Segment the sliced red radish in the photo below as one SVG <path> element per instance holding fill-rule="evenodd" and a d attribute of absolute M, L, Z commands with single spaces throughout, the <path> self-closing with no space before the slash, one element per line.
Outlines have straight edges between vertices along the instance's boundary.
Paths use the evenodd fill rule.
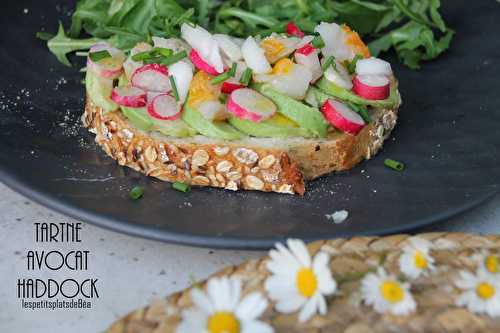
<path fill-rule="evenodd" d="M 247 87 L 243 85 L 235 80 L 228 80 L 224 82 L 223 83 L 221 87 L 221 92 L 225 94 L 230 94 L 234 91 L 243 88 Z"/>
<path fill-rule="evenodd" d="M 358 60 L 356 64 L 356 74 L 361 75 L 384 75 L 388 76 L 392 75 L 392 71 L 390 63 L 378 58 L 370 57 L 372 58 Z"/>
<path fill-rule="evenodd" d="M 247 88 L 243 88 L 233 91 L 229 97 L 227 105 L 227 110 L 238 118 L 249 120 L 253 122 L 260 122 L 270 118 L 276 113 L 277 109 L 275 104 L 271 100 L 254 90 Z"/>
<path fill-rule="evenodd" d="M 331 99 L 326 100 L 321 109 L 322 112 L 326 119 L 335 127 L 345 132 L 353 135 L 357 135 L 365 125 L 365 124 L 361 116 L 344 104 L 338 101 Z"/>
<path fill-rule="evenodd" d="M 220 121 L 228 119 L 229 114 L 223 104 L 217 100 L 207 101 L 201 103 L 197 108 L 198 112 L 200 112 L 204 118 L 210 121 Z"/>
<path fill-rule="evenodd" d="M 123 70 L 123 64 L 125 60 L 125 55 L 122 51 L 118 49 L 113 47 L 107 43 L 102 42 L 96 44 L 90 48 L 89 53 L 92 53 L 102 51 L 108 51 L 111 57 L 106 58 L 101 60 L 97 62 L 92 61 L 90 57 L 87 60 L 87 68 L 101 77 L 111 79 L 116 79 L 122 74 Z"/>
<path fill-rule="evenodd" d="M 147 102 L 147 95 L 145 91 L 139 88 L 131 86 L 124 86 L 120 87 L 115 87 L 112 92 L 111 99 L 116 103 L 123 106 L 135 108 L 142 107 L 146 106 Z"/>
<path fill-rule="evenodd" d="M 176 101 L 174 97 L 168 94 L 160 94 L 153 98 L 153 99 L 148 105 L 148 113 L 154 118 L 162 120 L 175 120 L 179 118 L 181 114 L 182 108 Z"/>
<path fill-rule="evenodd" d="M 194 49 L 192 49 L 190 53 L 190 58 L 192 62 L 198 69 L 215 76 L 221 74 L 215 68 L 210 65 L 203 59 L 201 57 L 198 52 Z"/>
<path fill-rule="evenodd" d="M 386 76 L 380 75 L 356 75 L 353 79 L 353 92 L 359 96 L 369 100 L 383 100 L 388 98 L 390 94 L 390 80 Z"/>
<path fill-rule="evenodd" d="M 286 26 L 286 30 L 287 34 L 301 38 L 305 35 L 303 31 L 293 22 L 289 22 Z"/>
<path fill-rule="evenodd" d="M 298 49 L 297 48 L 296 54 L 299 54 L 307 56 L 314 52 L 317 49 L 310 43 L 308 43 L 306 44 Z"/>
<path fill-rule="evenodd" d="M 166 66 L 157 64 L 147 64 L 137 69 L 132 76 L 131 82 L 133 86 L 140 88 L 147 91 L 160 92 L 166 93 L 171 90 L 170 81 L 168 75 L 168 70 Z"/>

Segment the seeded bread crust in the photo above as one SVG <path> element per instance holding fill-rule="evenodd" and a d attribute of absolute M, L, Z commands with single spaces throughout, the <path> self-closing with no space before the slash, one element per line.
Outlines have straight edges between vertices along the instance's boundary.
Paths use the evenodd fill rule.
<path fill-rule="evenodd" d="M 369 159 L 380 149 L 394 127 L 397 119 L 397 110 L 379 110 L 372 116 L 373 122 L 368 125 L 356 136 L 331 131 L 325 139 L 312 140 L 308 139 L 248 139 L 236 141 L 223 141 L 199 136 L 192 138 L 173 138 L 143 131 L 133 126 L 119 110 L 105 113 L 88 98 L 82 118 L 83 125 L 96 135 L 95 140 L 109 156 L 116 160 L 119 164 L 168 182 L 181 182 L 197 186 L 211 186 L 235 191 L 240 189 L 303 195 L 305 191 L 305 180 L 311 180 L 331 172 L 349 169 L 364 159 Z"/>

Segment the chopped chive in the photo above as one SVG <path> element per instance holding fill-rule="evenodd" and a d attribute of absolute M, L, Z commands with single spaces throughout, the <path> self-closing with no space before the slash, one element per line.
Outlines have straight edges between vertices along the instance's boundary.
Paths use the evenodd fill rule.
<path fill-rule="evenodd" d="M 230 73 L 231 77 L 234 77 L 236 74 L 237 67 L 237 63 L 233 63 L 230 70 L 229 71 L 229 75 Z"/>
<path fill-rule="evenodd" d="M 335 61 L 335 57 L 333 56 L 329 56 L 322 66 L 322 69 L 324 73 L 330 66 L 335 65 L 334 68 L 336 67 Z"/>
<path fill-rule="evenodd" d="M 252 69 L 248 68 L 243 72 L 241 79 L 240 80 L 240 81 L 243 85 L 248 86 L 252 77 Z"/>
<path fill-rule="evenodd" d="M 146 64 L 158 64 L 162 62 L 165 58 L 160 56 L 155 56 L 157 57 L 152 57 L 144 60 L 142 61 Z"/>
<path fill-rule="evenodd" d="M 165 57 L 169 57 L 173 55 L 173 50 L 167 48 L 155 47 L 153 51 L 160 55 Z"/>
<path fill-rule="evenodd" d="M 132 56 L 132 60 L 135 61 L 144 61 L 148 59 L 151 59 L 153 56 L 151 51 L 144 51 L 146 52 L 141 52 L 136 54 Z"/>
<path fill-rule="evenodd" d="M 174 96 L 177 102 L 180 100 L 176 84 L 175 78 L 173 76 L 169 76 L 169 78 L 173 93 L 174 93 Z"/>
<path fill-rule="evenodd" d="M 165 58 L 160 62 L 163 65 L 168 66 L 173 64 L 187 57 L 187 53 L 186 51 L 182 51 Z"/>
<path fill-rule="evenodd" d="M 101 50 L 103 51 L 99 51 L 90 53 L 89 54 L 90 59 L 94 62 L 98 62 L 101 60 L 112 57 L 111 56 L 111 54 L 106 50 Z"/>
<path fill-rule="evenodd" d="M 186 193 L 187 192 L 190 190 L 190 186 L 187 184 L 180 182 L 175 182 L 172 184 L 172 188 L 178 191 Z"/>
<path fill-rule="evenodd" d="M 321 36 L 320 35 L 316 35 L 311 42 L 311 43 L 314 47 L 315 48 L 319 49 L 324 47 L 325 45 L 325 44 Z"/>
<path fill-rule="evenodd" d="M 232 77 L 230 71 L 227 71 L 217 76 L 211 80 L 211 83 L 214 85 L 219 84 L 227 80 Z"/>
<path fill-rule="evenodd" d="M 353 60 L 347 65 L 347 69 L 350 75 L 354 74 L 354 73 L 356 69 L 356 65 L 359 60 L 363 59 L 363 56 L 356 54 Z"/>
<path fill-rule="evenodd" d="M 76 56 L 83 57 L 88 57 L 89 53 L 90 52 L 88 52 L 79 51 L 75 53 Z"/>
<path fill-rule="evenodd" d="M 406 166 L 402 163 L 398 161 L 391 159 L 385 159 L 384 164 L 386 166 L 394 170 L 399 171 L 403 171 L 405 167 Z"/>
<path fill-rule="evenodd" d="M 222 94 L 219 96 L 219 100 L 222 104 L 226 104 L 228 96 L 227 94 Z"/>
<path fill-rule="evenodd" d="M 143 196 L 144 192 L 144 188 L 140 186 L 136 186 L 132 188 L 129 193 L 130 198 L 134 200 L 137 200 Z"/>

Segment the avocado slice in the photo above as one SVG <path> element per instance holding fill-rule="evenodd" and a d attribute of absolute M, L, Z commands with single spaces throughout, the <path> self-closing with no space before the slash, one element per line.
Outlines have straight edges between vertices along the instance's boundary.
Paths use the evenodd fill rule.
<path fill-rule="evenodd" d="M 308 130 L 304 128 L 289 125 L 281 124 L 271 118 L 271 119 L 257 123 L 247 120 L 240 119 L 235 117 L 229 118 L 229 123 L 239 130 L 249 135 L 256 137 L 277 137 L 281 138 L 294 137 L 313 137 L 314 135 Z"/>
<path fill-rule="evenodd" d="M 311 107 L 301 102 L 291 98 L 276 91 L 269 84 L 257 84 L 252 87 L 272 100 L 278 106 L 278 112 L 284 115 L 292 120 L 302 127 L 310 131 L 315 137 L 326 137 L 328 125 L 320 111 L 316 108 Z"/>
<path fill-rule="evenodd" d="M 87 71 L 85 81 L 86 89 L 88 96 L 92 101 L 96 105 L 104 110 L 104 112 L 109 112 L 118 109 L 118 105 L 110 99 L 111 94 L 113 87 L 113 81 L 109 79 L 100 78 L 90 71 Z"/>
<path fill-rule="evenodd" d="M 130 122 L 136 127 L 142 130 L 147 131 L 151 130 L 153 126 L 153 119 L 149 115 L 145 108 L 132 108 L 121 106 L 121 111 Z"/>
<path fill-rule="evenodd" d="M 340 87 L 327 80 L 324 76 L 320 81 L 316 84 L 319 89 L 331 97 L 335 97 L 341 100 L 348 101 L 352 102 L 359 105 L 363 105 L 370 106 L 378 108 L 392 108 L 396 107 L 399 102 L 399 98 L 398 93 L 397 84 L 393 83 L 391 84 L 391 88 L 390 95 L 387 99 L 383 100 L 368 100 L 361 97 L 355 94 L 351 91 Z"/>
<path fill-rule="evenodd" d="M 182 119 L 190 126 L 200 133 L 206 136 L 216 138 L 230 140 L 234 140 L 242 138 L 243 134 L 233 127 L 227 123 L 223 122 L 213 122 L 206 119 L 202 116 L 202 114 L 188 106 L 188 103 L 185 103 L 184 108 L 182 115 Z"/>
<path fill-rule="evenodd" d="M 182 137 L 194 136 L 197 132 L 181 120 L 160 120 L 151 118 L 145 108 L 130 108 L 121 106 L 121 109 L 123 113 L 127 118 L 130 121 L 138 128 L 145 131 L 157 131 L 167 136 Z"/>

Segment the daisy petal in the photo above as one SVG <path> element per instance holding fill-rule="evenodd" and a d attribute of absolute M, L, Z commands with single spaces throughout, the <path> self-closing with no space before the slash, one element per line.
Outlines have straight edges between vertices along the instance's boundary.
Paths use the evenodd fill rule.
<path fill-rule="evenodd" d="M 302 265 L 306 267 L 310 267 L 311 265 L 311 257 L 307 248 L 303 242 L 303 241 L 295 239 L 289 239 L 287 242 L 288 246 L 297 259 L 299 260 Z"/>
<path fill-rule="evenodd" d="M 236 309 L 235 312 L 238 318 L 245 319 L 256 319 L 266 310 L 267 306 L 267 300 L 259 293 L 255 292 L 246 296 L 241 302 Z"/>
<path fill-rule="evenodd" d="M 278 301 L 275 306 L 277 311 L 281 312 L 282 313 L 290 313 L 295 312 L 306 303 L 307 299 L 297 294 L 293 295 L 293 294 L 286 297 L 288 298 L 278 300 Z"/>
<path fill-rule="evenodd" d="M 315 297 L 313 297 L 308 300 L 307 301 L 305 305 L 302 309 L 299 314 L 298 320 L 302 323 L 307 321 L 316 313 L 317 309 L 317 301 Z"/>
<path fill-rule="evenodd" d="M 209 314 L 213 314 L 214 310 L 213 306 L 210 300 L 206 295 L 204 292 L 199 289 L 193 289 L 191 292 L 191 298 L 193 302 L 196 306 L 204 311 Z"/>
<path fill-rule="evenodd" d="M 246 321 L 242 322 L 242 328 L 241 333 L 273 333 L 274 331 L 272 327 L 268 324 L 264 322 L 255 320 L 249 320 L 251 321 Z"/>
<path fill-rule="evenodd" d="M 230 280 L 231 291 L 230 289 L 230 308 L 234 310 L 237 306 L 239 301 L 240 301 L 241 287 L 241 280 L 234 278 Z"/>

